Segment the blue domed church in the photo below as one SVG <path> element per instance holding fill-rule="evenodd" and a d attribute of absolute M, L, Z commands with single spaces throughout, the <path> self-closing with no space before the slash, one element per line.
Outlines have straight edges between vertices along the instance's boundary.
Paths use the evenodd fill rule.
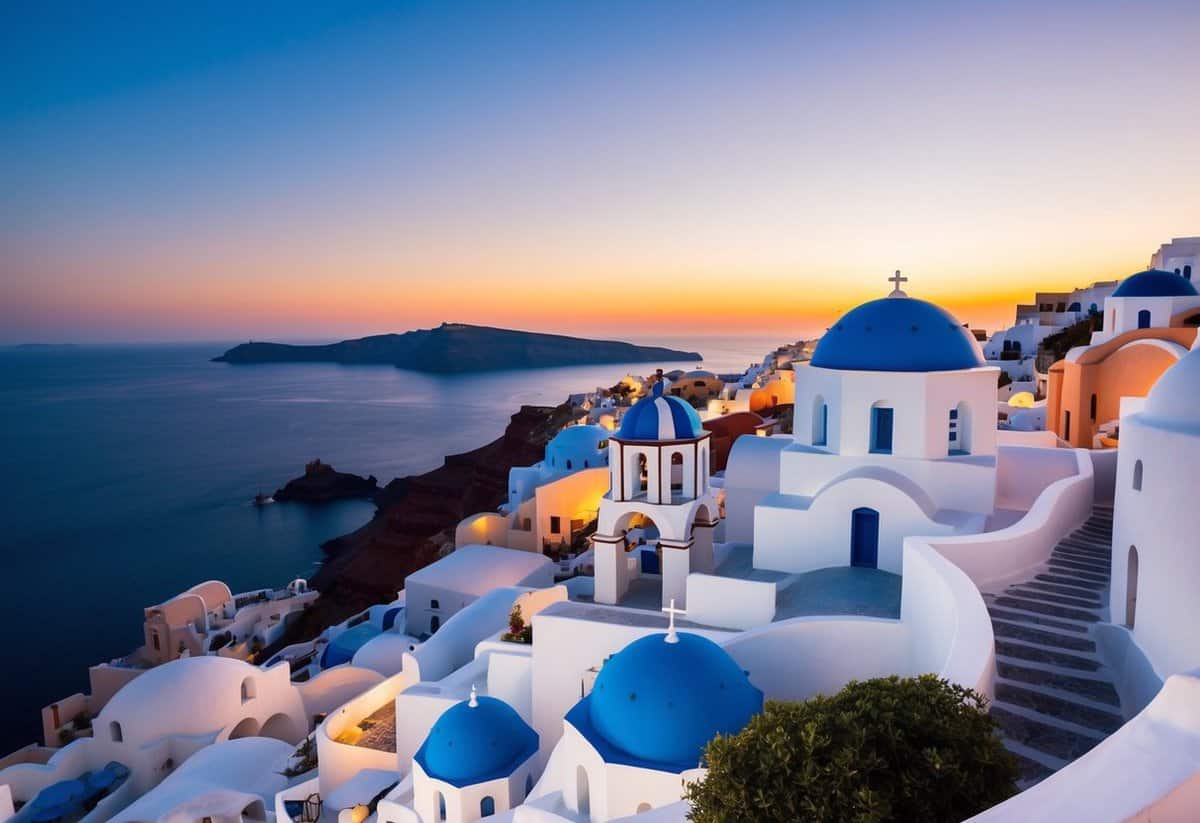
<path fill-rule="evenodd" d="M 736 734 L 763 708 L 763 695 L 734 660 L 717 643 L 695 634 L 671 630 L 667 633 L 648 634 L 634 641 L 604 662 L 590 692 L 568 712 L 556 756 L 563 758 L 564 801 L 579 818 L 597 820 L 621 818 L 679 801 L 682 782 L 701 778 L 705 745 L 718 735 Z"/>
<path fill-rule="evenodd" d="M 902 536 L 979 532 L 994 512 L 996 495 L 996 399 L 998 369 L 986 366 L 975 337 L 945 309 L 901 292 L 899 272 L 891 295 L 859 305 L 840 318 L 819 341 L 809 365 L 796 368 L 793 441 L 779 452 L 778 489 L 754 507 L 754 568 L 794 573 L 839 566 L 862 566 L 900 574 Z"/>

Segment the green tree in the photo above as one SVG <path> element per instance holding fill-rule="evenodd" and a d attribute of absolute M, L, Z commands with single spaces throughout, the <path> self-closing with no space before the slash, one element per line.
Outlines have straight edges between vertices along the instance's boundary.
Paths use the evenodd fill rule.
<path fill-rule="evenodd" d="M 690 819 L 699 823 L 723 823 L 735 821 L 801 821 L 875 823 L 884 821 L 959 822 L 1015 794 L 1018 764 L 997 737 L 994 722 L 986 712 L 986 699 L 974 692 L 931 675 L 914 678 L 891 677 L 852 682 L 833 697 L 818 696 L 800 703 L 770 702 L 739 734 L 714 738 L 705 751 L 709 771 L 705 779 L 687 787 L 686 795 L 692 806 Z"/>

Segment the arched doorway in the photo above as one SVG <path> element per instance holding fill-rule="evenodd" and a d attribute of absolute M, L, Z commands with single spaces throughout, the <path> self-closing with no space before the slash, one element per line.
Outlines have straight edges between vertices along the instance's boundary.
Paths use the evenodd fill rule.
<path fill-rule="evenodd" d="M 1143 329 L 1150 328 L 1151 322 L 1151 313 L 1148 309 L 1143 309 L 1138 312 L 1137 319 L 1137 329 Z"/>
<path fill-rule="evenodd" d="M 864 507 L 853 509 L 851 516 L 851 567 L 878 568 L 879 512 L 873 509 Z"/>
<path fill-rule="evenodd" d="M 586 769 L 582 765 L 578 765 L 576 772 L 576 811 L 581 815 L 590 815 L 590 800 L 588 776 Z"/>
<path fill-rule="evenodd" d="M 229 740 L 257 736 L 259 729 L 258 721 L 251 717 L 246 717 L 234 726 L 229 735 Z"/>
<path fill-rule="evenodd" d="M 822 395 L 818 394 L 813 400 L 812 421 L 812 432 L 811 443 L 815 446 L 827 446 L 828 407 Z"/>
<path fill-rule="evenodd" d="M 1133 629 L 1135 624 L 1139 565 L 1138 554 L 1136 547 L 1131 545 L 1128 553 L 1126 585 L 1125 624 L 1127 628 Z"/>
<path fill-rule="evenodd" d="M 259 731 L 259 736 L 272 738 L 291 743 L 297 743 L 305 735 L 295 720 L 286 714 L 282 713 L 277 713 L 266 720 Z"/>

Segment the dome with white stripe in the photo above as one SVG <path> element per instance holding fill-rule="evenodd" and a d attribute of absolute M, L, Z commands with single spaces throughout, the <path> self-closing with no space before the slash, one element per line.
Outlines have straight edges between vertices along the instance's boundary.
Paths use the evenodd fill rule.
<path fill-rule="evenodd" d="M 661 380 L 654 384 L 652 393 L 638 401 L 624 415 L 616 437 L 622 440 L 657 441 L 695 439 L 703 434 L 702 422 L 696 410 L 680 397 L 664 396 Z"/>

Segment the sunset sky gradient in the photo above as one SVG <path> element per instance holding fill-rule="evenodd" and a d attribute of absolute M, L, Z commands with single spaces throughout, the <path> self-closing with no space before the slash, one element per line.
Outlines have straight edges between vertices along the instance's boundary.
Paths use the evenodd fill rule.
<path fill-rule="evenodd" d="M 606 336 L 702 333 L 812 335 L 859 301 L 886 293 L 893 268 L 910 275 L 909 293 L 941 302 L 970 324 L 995 329 L 1036 289 L 1065 288 L 1136 272 L 1169 237 L 1200 231 L 1200 2 L 968 2 L 953 3 L 354 3 L 315 11 L 298 4 L 4 4 L 0 22 L 0 342 L 330 339 L 458 321 Z"/>

